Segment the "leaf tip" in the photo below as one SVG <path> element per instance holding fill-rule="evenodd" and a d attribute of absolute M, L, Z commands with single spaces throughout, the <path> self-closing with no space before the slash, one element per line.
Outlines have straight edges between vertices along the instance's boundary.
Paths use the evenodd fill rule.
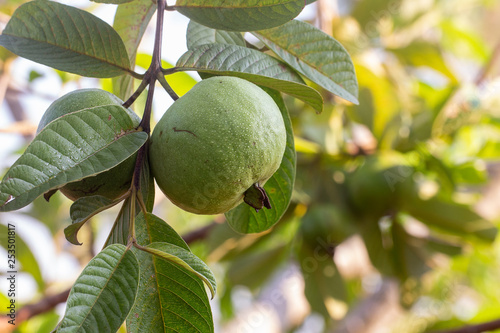
<path fill-rule="evenodd" d="M 80 246 L 84 243 L 79 242 L 77 238 L 77 234 L 78 230 L 75 231 L 71 230 L 73 225 L 70 225 L 64 229 L 65 237 L 67 240 L 69 242 L 74 245 L 76 245 Z"/>
<path fill-rule="evenodd" d="M 54 189 L 44 193 L 43 196 L 46 201 L 49 202 L 50 198 L 58 191 L 58 189 Z"/>

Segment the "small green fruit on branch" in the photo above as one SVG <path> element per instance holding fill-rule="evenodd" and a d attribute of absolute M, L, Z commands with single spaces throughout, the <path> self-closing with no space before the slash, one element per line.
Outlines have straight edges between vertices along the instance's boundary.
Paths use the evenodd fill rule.
<path fill-rule="evenodd" d="M 59 189 L 65 196 L 74 201 L 82 197 L 94 195 L 100 195 L 113 200 L 123 195 L 130 187 L 137 153 L 130 157 L 115 167 L 109 170 L 94 176 L 88 177 L 76 182 L 69 183 Z M 37 130 L 37 134 L 47 125 L 54 120 L 76 111 L 107 105 L 121 106 L 124 103 L 119 98 L 112 94 L 103 90 L 97 89 L 81 89 L 69 93 L 56 100 L 51 104 L 42 117 Z M 125 113 L 129 116 L 135 126 L 139 125 L 140 119 L 133 111 L 127 108 L 122 108 Z M 43 195 L 47 201 L 55 190 L 51 190 Z M 124 129 L 117 128 L 115 132 L 119 132 Z"/>
<path fill-rule="evenodd" d="M 279 168 L 284 153 L 286 142 L 286 130 L 280 110 L 272 98 L 258 86 L 248 81 L 234 77 L 212 77 L 198 83 L 187 93 L 175 102 L 165 113 L 154 129 L 151 136 L 149 154 L 152 172 L 160 188 L 172 202 L 183 209 L 196 214 L 217 214 L 226 212 L 242 202 L 247 191 L 254 198 L 249 202 L 257 209 L 270 205 L 264 191 L 258 190 Z M 252 194 L 255 189 L 261 194 Z M 254 184 L 260 184 L 257 188 Z"/>

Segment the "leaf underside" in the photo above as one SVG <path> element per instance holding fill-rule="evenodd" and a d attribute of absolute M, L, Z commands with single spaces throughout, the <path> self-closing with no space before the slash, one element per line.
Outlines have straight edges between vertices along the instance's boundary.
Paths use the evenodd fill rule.
<path fill-rule="evenodd" d="M 116 332 L 125 320 L 133 305 L 138 288 L 139 278 L 139 264 L 134 253 L 121 244 L 115 244 L 106 248 L 94 257 L 85 268 L 73 286 L 69 295 L 65 314 L 56 332 L 60 333 L 73 332 Z"/>
<path fill-rule="evenodd" d="M 344 99 L 353 103 L 358 104 L 358 85 L 353 64 L 349 55 L 343 46 L 330 36 L 308 23 L 296 20 L 293 20 L 281 26 L 270 29 L 252 32 L 257 37 L 268 47 L 293 68 L 306 77 L 332 93 Z"/>
<path fill-rule="evenodd" d="M 70 211 L 70 215 L 72 222 L 72 224 L 64 229 L 64 233 L 67 240 L 74 245 L 81 245 L 77 238 L 78 232 L 85 223 L 92 217 L 100 212 L 117 204 L 118 202 L 99 195 L 83 197 L 76 200 L 71 206 Z"/>
<path fill-rule="evenodd" d="M 236 45 L 244 47 L 247 46 L 243 36 L 240 32 L 234 32 L 209 28 L 192 20 L 188 24 L 186 36 L 188 50 L 194 49 L 196 47 L 200 45 L 207 44 L 223 44 Z"/>

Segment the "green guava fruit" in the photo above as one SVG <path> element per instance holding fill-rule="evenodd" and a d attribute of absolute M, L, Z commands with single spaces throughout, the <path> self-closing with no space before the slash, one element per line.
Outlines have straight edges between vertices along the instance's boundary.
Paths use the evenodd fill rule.
<path fill-rule="evenodd" d="M 130 157 L 115 167 L 102 173 L 74 182 L 65 185 L 59 189 L 64 195 L 73 201 L 85 196 L 100 195 L 112 200 L 117 198 L 125 193 L 129 189 L 135 165 L 136 153 Z M 109 105 L 122 105 L 123 101 L 111 93 L 98 89 L 81 89 L 69 93 L 63 96 L 52 103 L 41 118 L 37 131 L 37 134 L 48 124 L 54 120 L 67 114 L 87 108 Z M 139 126 L 140 118 L 131 109 L 123 108 L 132 120 L 135 126 Z"/>
<path fill-rule="evenodd" d="M 378 154 L 366 156 L 363 164 L 358 167 L 347 179 L 346 184 L 352 202 L 359 212 L 367 212 L 374 216 L 382 216 L 392 210 L 397 209 L 406 195 L 411 191 L 413 183 L 414 167 L 402 153 L 392 152 L 379 152 Z"/>
<path fill-rule="evenodd" d="M 198 214 L 213 214 L 224 213 L 241 203 L 243 199 L 247 202 L 247 196 L 265 195 L 262 187 L 280 166 L 286 144 L 286 130 L 280 110 L 274 101 L 263 89 L 248 81 L 234 77 L 211 77 L 198 83 L 187 93 L 175 102 L 165 113 L 154 129 L 150 141 L 149 157 L 152 172 L 159 187 L 174 204 L 187 211 Z M 264 201 L 264 206 L 269 207 Z"/>
<path fill-rule="evenodd" d="M 344 207 L 340 206 L 335 206 L 331 204 L 326 204 L 321 203 L 311 206 L 301 220 L 300 228 L 304 241 L 311 245 L 316 245 L 321 242 L 330 244 L 334 246 L 340 244 L 354 233 L 353 223 L 354 219 Z"/>

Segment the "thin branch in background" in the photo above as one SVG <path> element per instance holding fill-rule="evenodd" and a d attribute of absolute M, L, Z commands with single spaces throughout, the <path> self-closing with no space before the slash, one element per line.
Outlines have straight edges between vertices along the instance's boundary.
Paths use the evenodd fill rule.
<path fill-rule="evenodd" d="M 491 331 L 498 329 L 500 329 L 500 319 L 484 323 L 474 325 L 470 325 L 455 329 L 447 330 L 443 331 L 439 331 L 429 332 L 432 333 L 481 333 Z"/>
<path fill-rule="evenodd" d="M 182 236 L 183 240 L 184 239 L 187 244 L 190 244 L 197 241 L 205 239 L 213 228 L 214 228 L 218 223 L 214 221 L 209 224 L 198 229 L 192 231 Z"/>
<path fill-rule="evenodd" d="M 60 293 L 49 296 L 43 299 L 37 303 L 31 304 L 26 305 L 19 310 L 17 318 L 16 317 L 17 321 L 21 322 L 29 319 L 36 315 L 43 313 L 61 303 L 66 301 L 69 295 L 70 289 L 68 289 Z"/>
<path fill-rule="evenodd" d="M 42 299 L 38 302 L 33 304 L 29 304 L 22 307 L 16 314 L 15 325 L 12 325 L 7 322 L 13 318 L 6 316 L 0 316 L 0 332 L 11 332 L 18 327 L 23 322 L 35 316 L 40 314 L 45 313 L 55 308 L 57 305 L 66 301 L 70 291 L 70 288 L 57 294 L 48 296 Z"/>
<path fill-rule="evenodd" d="M 331 35 L 332 33 L 332 23 L 337 16 L 338 18 L 337 7 L 337 1 L 324 0 L 320 0 L 316 2 L 316 15 L 318 28 L 326 33 L 326 34 Z"/>
<path fill-rule="evenodd" d="M 476 86 L 478 86 L 485 80 L 487 76 L 494 67 L 497 61 L 500 56 L 500 40 L 496 45 L 487 63 L 482 68 L 474 82 Z"/>

